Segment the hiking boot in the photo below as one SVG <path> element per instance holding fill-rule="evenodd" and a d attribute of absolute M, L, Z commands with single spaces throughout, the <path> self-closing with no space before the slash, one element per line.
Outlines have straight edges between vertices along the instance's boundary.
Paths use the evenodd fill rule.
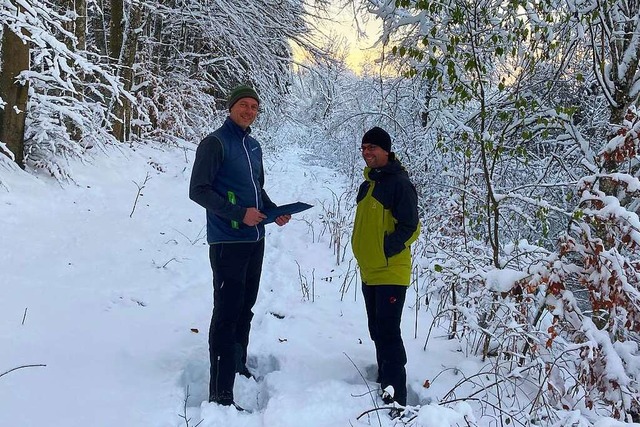
<path fill-rule="evenodd" d="M 233 402 L 232 404 L 238 412 L 245 412 L 250 413 L 252 412 L 244 408 L 237 404 L 238 403 Z"/>
<path fill-rule="evenodd" d="M 391 394 L 385 390 L 384 389 L 380 395 L 380 396 L 384 404 L 389 405 L 393 404 L 394 400 Z"/>
<path fill-rule="evenodd" d="M 246 353 L 246 347 L 237 342 L 234 347 L 235 368 L 235 372 L 249 379 L 254 378 L 254 377 L 249 370 L 246 365 L 247 356 Z"/>
<path fill-rule="evenodd" d="M 219 393 L 211 395 L 209 398 L 209 402 L 216 403 L 223 406 L 229 406 L 234 404 L 234 400 L 233 393 L 231 392 L 219 392 Z"/>
<path fill-rule="evenodd" d="M 248 410 L 235 403 L 232 396 L 227 393 L 222 393 L 222 396 L 216 397 L 210 397 L 209 402 L 217 404 L 223 406 L 232 406 L 239 412 L 243 412 L 252 413 Z"/>
<path fill-rule="evenodd" d="M 250 372 L 246 365 L 245 366 L 244 364 L 237 368 L 237 373 L 247 378 L 248 379 L 255 379 L 254 375 Z"/>
<path fill-rule="evenodd" d="M 389 412 L 388 414 L 391 420 L 394 420 L 403 417 L 404 413 L 404 410 L 400 408 L 392 408 Z"/>

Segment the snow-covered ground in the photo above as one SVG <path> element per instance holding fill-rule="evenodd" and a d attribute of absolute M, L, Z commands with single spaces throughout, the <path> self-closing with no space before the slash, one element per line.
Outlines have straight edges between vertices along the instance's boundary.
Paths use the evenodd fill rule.
<path fill-rule="evenodd" d="M 366 329 L 366 318 L 357 278 L 353 279 L 350 251 L 338 266 L 324 221 L 337 196 L 345 193 L 344 179 L 331 170 L 305 164 L 296 149 L 272 154 L 266 160 L 266 187 L 273 201 L 281 204 L 300 200 L 316 206 L 297 216 L 285 227 L 268 226 L 261 290 L 255 308 L 248 363 L 258 381 L 238 377 L 235 390 L 237 402 L 253 412 L 245 413 L 208 403 L 208 329 L 212 305 L 212 288 L 204 226 L 204 211 L 187 197 L 193 150 L 160 150 L 141 145 L 134 150 L 124 149 L 97 156 L 92 164 L 73 164 L 74 184 L 61 185 L 49 177 L 10 172 L 2 176 L 9 191 L 0 188 L 0 426 L 45 427 L 96 427 L 259 426 L 278 427 L 391 426 L 408 421 L 390 421 L 385 410 L 363 414 L 381 405 L 374 384 L 374 350 Z M 457 381 L 456 376 L 478 372 L 479 362 L 459 351 L 460 344 L 433 332 L 426 352 L 422 349 L 430 322 L 428 311 L 419 310 L 417 339 L 413 337 L 416 321 L 414 292 L 410 290 L 402 326 L 408 353 L 409 402 L 418 414 L 412 425 L 441 427 L 473 425 L 474 416 L 463 402 L 449 410 L 433 404 Z"/>

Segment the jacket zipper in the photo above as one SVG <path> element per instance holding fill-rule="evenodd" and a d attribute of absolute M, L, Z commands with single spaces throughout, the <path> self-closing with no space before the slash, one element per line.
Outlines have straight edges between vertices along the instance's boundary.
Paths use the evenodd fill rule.
<path fill-rule="evenodd" d="M 216 370 L 215 389 L 216 399 L 220 400 L 221 398 L 219 390 L 219 381 L 220 361 L 220 355 L 218 355 L 216 364 L 217 366 Z"/>
<path fill-rule="evenodd" d="M 245 143 L 246 139 L 246 134 L 242 138 L 242 143 L 248 163 L 250 174 L 250 178 L 254 188 L 254 192 L 256 205 L 256 209 L 259 208 L 258 195 L 258 191 L 253 175 L 253 170 L 249 153 Z M 255 229 L 257 234 L 256 241 L 260 239 L 258 227 L 256 224 Z"/>

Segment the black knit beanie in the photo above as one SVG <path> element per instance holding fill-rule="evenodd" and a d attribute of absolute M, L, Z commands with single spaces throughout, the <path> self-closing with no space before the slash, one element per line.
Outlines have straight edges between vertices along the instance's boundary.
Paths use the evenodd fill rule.
<path fill-rule="evenodd" d="M 362 139 L 362 144 L 372 144 L 378 146 L 387 152 L 391 152 L 391 140 L 390 136 L 386 131 L 379 127 L 374 127 L 366 132 Z"/>
<path fill-rule="evenodd" d="M 249 86 L 244 85 L 240 85 L 233 89 L 230 93 L 228 97 L 227 106 L 229 110 L 238 100 L 248 97 L 255 99 L 260 104 L 260 100 L 257 93 L 254 89 Z"/>

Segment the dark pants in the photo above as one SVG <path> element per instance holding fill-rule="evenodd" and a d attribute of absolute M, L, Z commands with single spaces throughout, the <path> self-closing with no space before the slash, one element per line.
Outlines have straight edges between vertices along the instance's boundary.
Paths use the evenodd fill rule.
<path fill-rule="evenodd" d="M 394 388 L 394 400 L 401 405 L 406 406 L 407 392 L 405 367 L 407 360 L 406 353 L 401 335 L 400 323 L 407 287 L 398 285 L 367 285 L 363 283 L 362 287 L 368 320 L 369 333 L 375 345 L 378 368 L 378 379 L 383 389 L 390 385 Z"/>
<path fill-rule="evenodd" d="M 264 253 L 264 239 L 257 242 L 227 243 L 210 245 L 209 257 L 213 273 L 214 305 L 209 334 L 209 343 L 211 370 L 210 375 L 209 400 L 229 405 L 233 400 L 233 390 L 235 374 L 246 362 L 251 322 L 253 315 L 252 309 L 257 297 Z"/>

